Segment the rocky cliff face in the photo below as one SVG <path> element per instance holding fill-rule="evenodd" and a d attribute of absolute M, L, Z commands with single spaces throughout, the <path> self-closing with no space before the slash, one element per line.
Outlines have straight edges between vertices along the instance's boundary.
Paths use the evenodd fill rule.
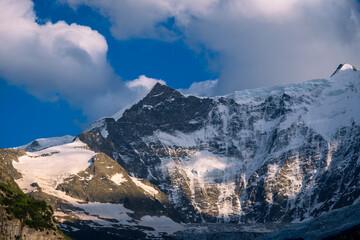
<path fill-rule="evenodd" d="M 29 227 L 23 224 L 19 219 L 15 219 L 9 220 L 5 210 L 0 209 L 0 239 L 5 239 L 14 240 L 18 239 L 35 240 L 51 240 L 66 239 L 63 234 L 58 231 L 50 230 L 40 231 Z"/>
<path fill-rule="evenodd" d="M 123 116 L 117 120 L 110 118 L 101 119 L 78 137 L 95 151 L 105 153 L 113 158 L 133 176 L 146 179 L 160 188 L 166 195 L 184 221 L 199 222 L 296 222 L 315 217 L 325 212 L 359 202 L 360 190 L 360 113 L 356 110 L 360 99 L 360 74 L 352 68 L 341 66 L 331 78 L 286 85 L 271 88 L 240 91 L 223 97 L 201 98 L 183 95 L 177 91 L 158 83 L 145 98 L 124 112 Z"/>
<path fill-rule="evenodd" d="M 83 200 L 87 202 L 118 203 L 123 204 L 125 208 L 135 211 L 132 216 L 139 219 L 143 216 L 147 215 L 158 216 L 169 216 L 173 219 L 179 220 L 170 202 L 167 197 L 159 188 L 145 180 L 131 177 L 128 174 L 119 164 L 105 154 L 101 153 L 95 156 L 92 160 L 92 164 L 85 170 L 65 178 L 63 183 L 57 185 L 57 189 L 62 191 L 74 198 Z"/>

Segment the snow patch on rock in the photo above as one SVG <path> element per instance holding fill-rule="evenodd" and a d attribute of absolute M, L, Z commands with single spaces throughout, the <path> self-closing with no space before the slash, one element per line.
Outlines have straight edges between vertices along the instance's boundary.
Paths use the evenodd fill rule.
<path fill-rule="evenodd" d="M 114 182 L 115 184 L 120 185 L 122 185 L 120 184 L 127 181 L 122 174 L 118 173 L 114 174 L 116 175 L 111 176 L 110 180 Z"/>
<path fill-rule="evenodd" d="M 138 178 L 132 177 L 131 176 L 132 181 L 139 187 L 141 188 L 146 192 L 152 196 L 154 196 L 158 194 L 159 192 L 157 190 L 150 186 L 146 185 L 139 180 Z"/>

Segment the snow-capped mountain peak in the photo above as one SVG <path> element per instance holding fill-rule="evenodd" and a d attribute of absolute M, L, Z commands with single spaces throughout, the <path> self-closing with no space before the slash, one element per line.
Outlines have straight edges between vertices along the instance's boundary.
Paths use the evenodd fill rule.
<path fill-rule="evenodd" d="M 336 74 L 342 71 L 347 71 L 351 70 L 353 71 L 357 71 L 356 67 L 350 64 L 344 63 L 343 63 L 339 64 L 339 65 L 335 71 L 331 76 L 332 77 Z"/>
<path fill-rule="evenodd" d="M 360 187 L 360 181 L 356 182 L 352 181 L 359 161 L 360 125 L 360 116 L 356 108 L 360 100 L 360 88 L 359 73 L 350 64 L 342 64 L 332 78 L 315 80 L 260 89 L 239 91 L 229 95 L 210 98 L 200 98 L 193 96 L 185 96 L 170 87 L 158 84 L 140 101 L 125 111 L 121 118 L 115 121 L 106 121 L 107 137 L 101 139 L 101 128 L 80 134 L 79 138 L 97 151 L 103 151 L 118 161 L 132 176 L 144 178 L 157 185 L 165 192 L 174 206 L 185 221 L 233 221 L 237 222 L 262 221 L 296 222 L 315 217 L 330 210 L 355 203 L 359 197 L 359 193 L 340 187 L 352 185 L 353 189 Z M 357 147 L 349 149 L 348 145 Z"/>

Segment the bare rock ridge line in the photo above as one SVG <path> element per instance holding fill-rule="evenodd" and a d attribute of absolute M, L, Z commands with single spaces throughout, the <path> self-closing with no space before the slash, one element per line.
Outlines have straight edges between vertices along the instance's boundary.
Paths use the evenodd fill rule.
<path fill-rule="evenodd" d="M 355 105 L 359 98 L 357 91 L 359 87 L 358 74 L 345 73 L 349 66 L 343 64 L 335 72 L 344 71 L 345 76 L 336 73 L 330 80 L 315 80 L 307 82 L 276 87 L 272 89 L 249 90 L 222 97 L 208 98 L 187 97 L 165 85 L 157 84 L 144 99 L 124 112 L 122 117 L 116 121 L 112 119 L 105 119 L 104 124 L 77 136 L 96 151 L 104 152 L 115 159 L 128 171 L 138 177 L 144 178 L 157 185 L 165 192 L 176 208 L 181 212 L 184 221 L 266 222 L 277 221 L 292 222 L 311 218 L 329 210 L 353 204 L 359 196 L 358 187 L 359 181 L 352 181 L 358 178 L 359 132 L 359 115 L 350 108 L 345 114 L 341 104 Z M 314 116 L 321 104 L 327 105 L 329 113 L 324 112 L 322 116 Z M 343 123 L 325 130 L 318 122 L 323 121 L 325 125 L 333 125 L 340 118 Z M 104 128 L 107 132 L 106 138 L 100 133 Z M 342 165 L 341 173 L 336 169 Z M 333 108 L 336 113 L 332 117 Z"/>

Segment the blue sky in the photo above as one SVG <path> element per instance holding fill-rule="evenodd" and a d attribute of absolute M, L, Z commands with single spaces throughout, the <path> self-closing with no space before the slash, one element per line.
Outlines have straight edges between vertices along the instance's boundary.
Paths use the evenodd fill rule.
<path fill-rule="evenodd" d="M 46 1 L 36 0 L 34 7 L 39 23 L 47 21 L 56 22 L 62 20 L 70 24 L 74 23 L 89 26 L 105 36 L 109 47 L 108 56 L 109 61 L 117 74 L 121 74 L 122 79 L 132 80 L 143 74 L 158 79 L 166 79 L 167 84 L 174 88 L 188 88 L 192 82 L 218 78 L 217 72 L 209 69 L 205 52 L 194 52 L 181 40 L 170 43 L 152 39 L 135 39 L 119 41 L 113 38 L 109 31 L 109 25 L 108 20 L 89 7 L 83 6 L 75 11 L 67 5 L 58 4 L 55 0 Z M 47 101 L 41 101 L 21 88 L 7 83 L 5 79 L 0 79 L 0 105 L 6 116 L 0 119 L 1 132 L 0 143 L 1 148 L 13 147 L 25 144 L 37 138 L 60 136 L 68 134 L 76 136 L 89 124 L 88 117 L 83 114 L 81 109 L 71 106 L 65 101 L 61 99 L 55 102 Z M 123 106 L 119 104 L 119 110 Z"/>
<path fill-rule="evenodd" d="M 102 1 L 98 0 L 12 0 L 0 0 L 0 81 L 0 106 L 3 110 L 3 116 L 0 121 L 0 147 L 4 148 L 22 145 L 37 138 L 79 134 L 93 121 L 103 116 L 110 116 L 117 111 L 144 96 L 154 83 L 161 80 L 171 87 L 190 93 L 212 96 L 248 88 L 262 87 L 317 78 L 328 77 L 340 61 L 359 65 L 360 55 L 359 5 L 357 1 L 329 0 L 293 1 L 279 0 L 270 3 L 265 0 L 230 0 L 226 1 L 212 0 L 191 1 L 149 0 Z M 200 82 L 200 87 L 189 87 L 195 82 Z M 214 84 L 208 84 L 207 80 L 219 80 Z"/>

